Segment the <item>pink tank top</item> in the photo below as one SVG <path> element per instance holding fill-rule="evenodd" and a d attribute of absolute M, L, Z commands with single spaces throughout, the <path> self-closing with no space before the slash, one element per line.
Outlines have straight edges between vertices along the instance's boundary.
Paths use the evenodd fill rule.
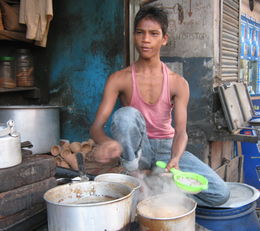
<path fill-rule="evenodd" d="M 174 129 L 171 124 L 172 122 L 172 114 L 171 114 L 173 106 L 170 99 L 170 91 L 168 81 L 168 71 L 166 65 L 162 62 L 163 72 L 163 85 L 161 94 L 159 98 L 155 104 L 150 104 L 143 101 L 140 94 L 136 81 L 136 76 L 134 63 L 131 68 L 132 70 L 132 96 L 131 101 L 129 105 L 137 109 L 141 112 L 144 117 L 146 121 L 146 126 L 147 130 L 148 138 L 154 139 L 171 138 L 174 136 Z"/>

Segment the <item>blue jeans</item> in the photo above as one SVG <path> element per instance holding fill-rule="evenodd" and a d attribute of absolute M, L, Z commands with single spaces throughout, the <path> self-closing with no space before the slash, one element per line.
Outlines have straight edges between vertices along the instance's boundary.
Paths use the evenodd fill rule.
<path fill-rule="evenodd" d="M 152 169 L 155 165 L 156 160 L 160 160 L 168 162 L 170 160 L 171 156 L 172 139 L 148 139 L 146 131 L 146 127 L 144 118 L 138 110 L 132 107 L 122 107 L 115 112 L 112 118 L 111 129 L 111 133 L 114 139 L 118 141 L 122 146 L 124 151 L 121 157 L 121 162 L 124 168 L 129 171 L 133 171 L 139 169 Z M 225 183 L 216 173 L 213 169 L 189 152 L 185 151 L 182 156 L 179 163 L 180 169 L 184 171 L 194 172 L 205 176 L 208 180 L 209 185 L 208 190 L 205 190 L 195 195 L 194 198 L 197 201 L 198 205 L 205 206 L 217 206 L 223 204 L 228 200 L 230 193 Z"/>

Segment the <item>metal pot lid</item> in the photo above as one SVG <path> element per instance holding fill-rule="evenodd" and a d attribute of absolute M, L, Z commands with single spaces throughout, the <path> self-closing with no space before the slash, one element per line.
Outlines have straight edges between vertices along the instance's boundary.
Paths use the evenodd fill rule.
<path fill-rule="evenodd" d="M 260 192 L 255 188 L 249 185 L 243 183 L 231 182 L 226 182 L 230 190 L 230 197 L 228 201 L 220 206 L 215 206 L 218 208 L 235 208 L 243 206 L 251 203 L 255 201 L 259 198 Z"/>
<path fill-rule="evenodd" d="M 58 109 L 62 108 L 62 106 L 54 105 L 7 105 L 5 106 L 0 106 L 0 109 Z"/>

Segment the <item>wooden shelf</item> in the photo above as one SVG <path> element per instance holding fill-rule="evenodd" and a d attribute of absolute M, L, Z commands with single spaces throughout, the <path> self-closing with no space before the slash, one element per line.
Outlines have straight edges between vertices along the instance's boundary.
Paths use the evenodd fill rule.
<path fill-rule="evenodd" d="M 24 95 L 24 97 L 29 98 L 40 98 L 40 89 L 36 87 L 17 87 L 15 88 L 9 88 L 11 89 L 5 88 L 0 88 L 0 93 L 5 93 L 18 92 L 22 92 Z"/>
<path fill-rule="evenodd" d="M 20 41 L 28 43 L 33 43 L 33 40 L 30 40 L 26 39 L 26 37 L 25 33 L 20 32 L 16 32 L 5 30 L 0 30 L 0 40 L 5 40 Z"/>
<path fill-rule="evenodd" d="M 0 93 L 5 92 L 12 92 L 25 91 L 29 91 L 34 90 L 37 88 L 35 87 L 18 87 L 14 88 L 0 88 Z"/>

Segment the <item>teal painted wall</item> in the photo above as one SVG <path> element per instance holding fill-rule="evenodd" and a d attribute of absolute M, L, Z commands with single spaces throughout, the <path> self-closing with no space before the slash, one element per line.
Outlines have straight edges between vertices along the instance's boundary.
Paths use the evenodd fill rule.
<path fill-rule="evenodd" d="M 48 92 L 44 92 L 46 100 L 49 104 L 63 106 L 61 113 L 61 138 L 68 139 L 71 141 L 82 141 L 89 138 L 89 128 L 95 117 L 95 114 L 103 94 L 103 90 L 107 77 L 113 72 L 124 67 L 124 1 L 120 0 L 80 0 L 76 1 L 70 0 L 54 0 L 54 18 L 52 22 L 48 38 L 47 48 L 40 48 L 35 52 L 38 74 L 38 81 L 41 83 L 42 89 L 48 89 Z"/>

